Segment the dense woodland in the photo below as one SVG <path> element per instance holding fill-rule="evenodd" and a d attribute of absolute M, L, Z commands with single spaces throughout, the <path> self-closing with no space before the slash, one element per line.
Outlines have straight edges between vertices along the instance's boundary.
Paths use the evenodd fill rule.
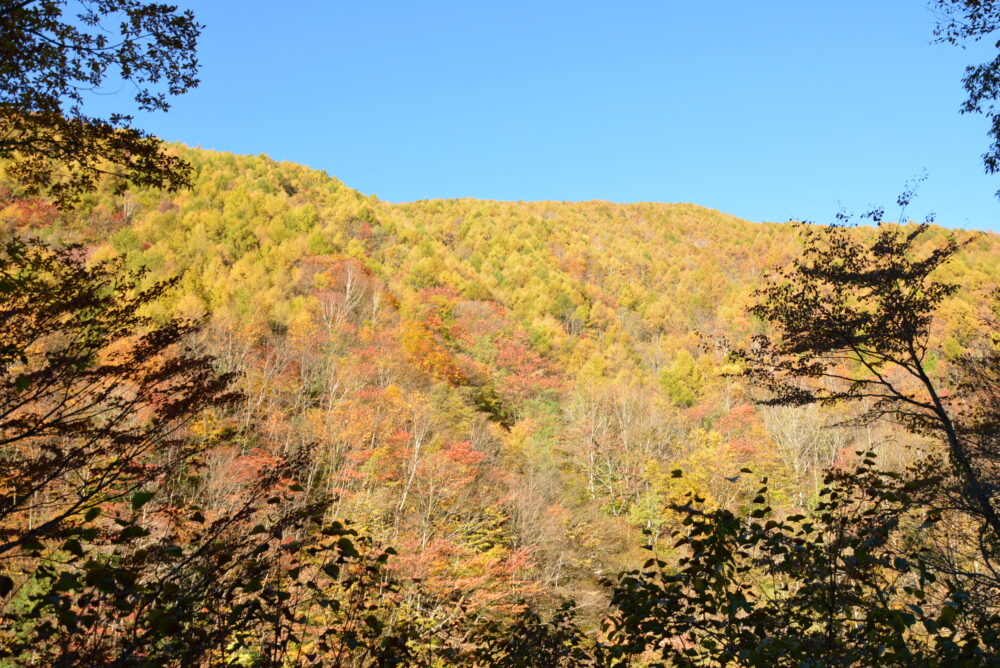
<path fill-rule="evenodd" d="M 6 237 L 28 245 L 6 249 L 8 281 L 29 257 L 65 285 L 95 283 L 98 297 L 136 319 L 125 333 L 109 314 L 108 337 L 93 345 L 98 358 L 120 353 L 139 331 L 165 332 L 166 339 L 149 344 L 158 358 L 183 349 L 192 368 L 175 368 L 130 411 L 153 423 L 133 462 L 153 472 L 122 471 L 100 500 L 83 499 L 74 509 L 72 527 L 131 556 L 159 540 L 191 560 L 211 530 L 228 537 L 225 576 L 287 590 L 298 607 L 269 651 L 264 630 L 230 620 L 242 640 L 190 649 L 202 660 L 244 662 L 443 662 L 516 663 L 497 642 L 519 635 L 506 626 L 539 616 L 524 634 L 529 658 L 540 643 L 555 642 L 559 662 L 653 660 L 656 648 L 615 645 L 614 604 L 625 594 L 618 574 L 642 567 L 650 553 L 669 571 L 689 552 L 675 535 L 709 512 L 750 519 L 764 504 L 760 481 L 765 478 L 768 517 L 801 517 L 828 502 L 829 470 L 901 472 L 943 452 L 932 433 L 914 434 L 890 420 L 855 420 L 871 400 L 798 406 L 758 404 L 776 394 L 749 380 L 734 352 L 775 329 L 763 313 L 749 311 L 777 268 L 800 256 L 809 236 L 793 224 L 754 224 L 693 205 L 532 202 L 438 201 L 388 205 L 302 165 L 174 147 L 193 167 L 192 188 L 175 193 L 136 189 L 118 193 L 108 184 L 84 195 L 71 211 L 43 200 L 9 196 L 0 215 Z M 911 255 L 926 255 L 954 242 L 954 256 L 934 270 L 934 278 L 961 286 L 936 304 L 924 366 L 943 383 L 976 344 L 995 302 L 1000 241 L 995 235 L 910 226 L 891 233 L 912 236 Z M 31 606 L 54 638 L 67 623 L 87 638 L 72 652 L 126 652 L 107 636 L 107 619 L 79 627 L 88 607 L 112 605 L 88 567 L 97 565 L 89 547 L 70 560 L 84 575 L 68 576 L 53 555 L 74 552 L 81 539 L 60 534 L 59 545 L 33 539 L 14 548 L 22 573 L 8 582 L 9 607 Z M 10 507 L 6 532 L 43 523 L 65 500 Z M 329 584 L 298 584 L 295 560 L 311 564 Z M 843 233 L 864 245 L 891 229 L 860 226 Z M 7 373 L 15 397 L 34 387 L 14 365 Z M 183 390 L 184 410 L 171 413 L 156 398 Z M 19 652 L 36 651 L 39 635 L 8 637 Z M 102 538 L 110 516 L 136 536 Z M 195 387 L 205 364 L 211 365 L 216 387 Z M 166 641 L 161 637 L 127 650 L 142 657 Z M 319 594 L 343 601 L 337 614 L 309 597 Z M 260 558 L 261 573 L 242 573 L 246 553 Z M 40 665 L 71 650 L 64 646 L 37 654 Z M 85 454 L 53 477 L 68 477 L 87 463 Z M 316 554 L 280 554 L 290 539 Z M 219 623 L 180 618 L 170 630 Z M 137 624 L 136 612 L 124 604 L 118 624 Z M 328 623 L 338 639 L 309 636 Z M 325 573 L 322 549 L 340 566 Z"/>
<path fill-rule="evenodd" d="M 199 25 L 192 12 L 139 0 L 0 0 L 0 666 L 907 666 L 1000 667 L 1000 237 L 906 221 L 912 191 L 899 196 L 898 210 L 836 215 L 835 224 L 754 224 L 695 205 L 435 200 L 391 205 L 300 165 L 169 145 L 133 126 L 129 115 L 89 116 L 87 96 L 110 83 L 131 85 L 138 110 L 167 111 L 170 98 L 197 86 Z M 1000 3 L 936 0 L 939 42 L 977 41 L 1000 27 Z M 985 114 L 999 139 L 999 59 L 966 70 L 967 112 Z M 983 157 L 987 172 L 997 172 L 997 143 Z"/>

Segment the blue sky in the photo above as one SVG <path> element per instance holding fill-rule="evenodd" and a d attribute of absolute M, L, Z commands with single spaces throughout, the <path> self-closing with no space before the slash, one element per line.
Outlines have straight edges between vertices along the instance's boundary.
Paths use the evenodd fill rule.
<path fill-rule="evenodd" d="M 141 117 L 138 124 L 168 140 L 239 153 L 262 154 L 323 169 L 357 189 L 389 201 L 462 196 L 510 200 L 585 200 L 694 202 L 753 220 L 830 220 L 838 210 L 859 211 L 876 204 L 892 203 L 907 181 L 927 170 L 927 179 L 907 217 L 918 218 L 933 210 L 946 226 L 1000 231 L 999 177 L 984 176 L 980 156 L 987 144 L 985 118 L 959 115 L 963 66 L 989 58 L 989 49 L 931 45 L 934 15 L 922 0 L 711 2 L 556 1 L 288 2 L 184 1 L 206 26 L 200 50 L 202 87 L 176 100 L 170 113 Z"/>

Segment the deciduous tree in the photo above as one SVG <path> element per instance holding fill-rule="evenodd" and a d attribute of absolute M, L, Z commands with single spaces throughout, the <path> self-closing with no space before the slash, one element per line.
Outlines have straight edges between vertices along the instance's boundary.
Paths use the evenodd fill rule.
<path fill-rule="evenodd" d="M 87 95 L 104 87 L 126 85 L 134 89 L 136 107 L 143 111 L 167 111 L 170 97 L 184 93 L 198 85 L 195 49 L 201 28 L 190 11 L 179 11 L 175 6 L 132 0 L 99 0 L 72 2 L 65 0 L 3 0 L 0 4 L 0 159 L 6 160 L 6 170 L 28 194 L 49 193 L 65 203 L 95 186 L 99 174 L 110 173 L 122 177 L 124 183 L 173 189 L 189 184 L 190 166 L 164 149 L 160 140 L 133 126 L 131 115 L 119 111 L 104 118 L 88 113 Z"/>

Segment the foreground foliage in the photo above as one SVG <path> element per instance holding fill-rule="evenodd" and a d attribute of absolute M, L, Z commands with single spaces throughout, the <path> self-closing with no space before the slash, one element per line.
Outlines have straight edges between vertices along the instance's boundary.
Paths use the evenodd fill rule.
<path fill-rule="evenodd" d="M 14 665 L 239 666 L 998 665 L 1000 346 L 977 289 L 996 285 L 996 238 L 956 240 L 926 225 L 859 230 L 803 228 L 802 256 L 758 291 L 747 317 L 741 308 L 762 267 L 798 254 L 786 228 L 755 226 L 691 206 L 454 202 L 385 205 L 314 172 L 269 161 L 166 149 L 119 114 L 100 120 L 84 113 L 85 93 L 117 78 L 135 84 L 139 109 L 158 110 L 197 83 L 194 50 L 200 27 L 188 11 L 130 0 L 81 1 L 74 21 L 64 0 L 0 1 L 0 151 L 4 172 L 0 287 L 0 661 Z M 994 3 L 936 2 L 951 17 L 938 35 L 951 42 L 982 37 L 996 27 Z M 967 109 L 994 117 L 995 63 L 969 70 Z M 653 554 L 642 569 L 606 576 L 636 562 L 630 548 L 641 528 Z M 195 188 L 189 194 L 122 189 L 124 185 Z M 736 353 L 710 343 L 724 334 L 736 339 Z M 103 25 L 119 20 L 120 42 Z M 755 484 L 748 465 L 767 475 Z"/>
<path fill-rule="evenodd" d="M 936 345 L 935 314 L 955 288 L 933 277 L 961 248 L 950 240 L 925 252 L 916 245 L 928 229 L 882 226 L 865 242 L 846 229 L 807 230 L 803 257 L 761 291 L 754 312 L 773 329 L 732 354 L 732 371 L 763 391 L 766 404 L 858 404 L 861 425 L 894 418 L 924 451 L 905 467 L 887 467 L 869 450 L 826 473 L 816 501 L 793 510 L 768 478 L 754 487 L 747 469 L 726 483 L 741 491 L 729 505 L 710 500 L 678 469 L 660 474 L 666 494 L 657 502 L 670 530 L 648 526 L 652 556 L 641 569 L 603 580 L 609 603 L 599 616 L 584 617 L 572 602 L 549 608 L 554 597 L 530 596 L 516 569 L 505 576 L 446 583 L 424 559 L 433 545 L 402 542 L 399 559 L 351 524 L 335 521 L 344 490 L 325 489 L 313 448 L 270 449 L 245 396 L 230 391 L 237 378 L 217 370 L 218 360 L 197 350 L 201 326 L 192 321 L 151 317 L 173 283 L 152 282 L 113 259 L 88 263 L 80 247 L 54 251 L 39 242 L 9 241 L 0 264 L 0 312 L 3 318 L 5 486 L 3 500 L 2 654 L 19 665 L 521 665 L 525 666 L 616 665 L 995 665 L 1000 655 L 998 545 L 990 515 L 998 490 L 995 464 L 999 355 L 988 330 L 953 357 L 926 365 Z M 469 444 L 454 444 L 424 458 L 418 448 L 403 450 L 400 507 L 411 497 L 461 503 L 483 460 Z M 440 338 L 420 342 L 420 363 L 442 351 L 428 373 L 436 373 L 451 358 Z M 490 533 L 477 529 L 487 546 L 463 554 L 491 554 Z M 356 275 L 353 290 L 373 291 L 372 283 Z M 445 319 L 431 321 L 438 332 L 448 332 Z M 326 317 L 339 318 L 336 301 Z M 468 383 L 446 376 L 437 383 Z"/>
<path fill-rule="evenodd" d="M 220 443 L 240 439 L 232 429 L 197 438 L 191 425 L 235 404 L 241 397 L 229 390 L 233 376 L 216 372 L 213 359 L 190 349 L 196 323 L 172 320 L 156 325 L 143 312 L 170 284 L 137 289 L 138 278 L 111 261 L 88 265 L 79 247 L 53 252 L 38 243 L 11 241 L 0 256 L 0 321 L 3 329 L 0 431 L 3 445 L 3 493 L 0 497 L 2 629 L 0 653 L 22 665 L 190 665 L 202 662 L 283 665 L 304 661 L 326 663 L 339 656 L 376 659 L 386 652 L 405 657 L 404 646 L 383 636 L 379 615 L 391 601 L 393 586 L 381 571 L 389 556 L 343 523 L 322 523 L 326 504 L 305 502 L 295 481 L 304 463 L 294 458 L 282 460 L 220 450 Z M 234 457 L 253 472 L 243 480 L 220 481 L 205 475 L 213 459 Z"/>
<path fill-rule="evenodd" d="M 133 126 L 129 114 L 118 112 L 102 119 L 89 112 L 88 96 L 126 83 L 135 88 L 135 106 L 142 111 L 167 111 L 170 97 L 184 93 L 198 85 L 195 49 L 201 27 L 190 11 L 180 11 L 174 6 L 130 0 L 4 0 L 0 2 L 0 154 L 6 169 L 25 194 L 47 193 L 65 205 L 94 188 L 102 174 L 115 174 L 121 189 L 127 184 L 175 189 L 189 184 L 189 165 L 165 149 L 160 140 Z"/>

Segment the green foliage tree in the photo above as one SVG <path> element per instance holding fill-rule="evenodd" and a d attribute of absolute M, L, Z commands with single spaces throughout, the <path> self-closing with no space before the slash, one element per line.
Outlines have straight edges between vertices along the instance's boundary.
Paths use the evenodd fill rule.
<path fill-rule="evenodd" d="M 688 408 L 695 404 L 699 397 L 704 383 L 702 372 L 693 356 L 686 350 L 681 350 L 670 365 L 661 371 L 659 381 L 668 398 L 680 407 Z"/>
<path fill-rule="evenodd" d="M 819 504 L 807 513 L 783 517 L 775 515 L 765 478 L 747 518 L 725 509 L 706 510 L 695 495 L 674 510 L 683 516 L 683 528 L 675 532 L 675 547 L 684 551 L 677 567 L 654 555 L 641 570 L 626 573 L 617 583 L 612 601 L 614 609 L 608 621 L 610 653 L 625 662 L 631 657 L 655 658 L 650 665 L 667 666 L 993 666 L 1000 665 L 1000 617 L 995 604 L 984 608 L 975 593 L 976 580 L 941 571 L 921 543 L 921 534 L 941 519 L 914 501 L 935 478 L 915 479 L 879 470 L 873 453 L 858 453 L 864 457 L 857 468 L 828 474 Z"/>
<path fill-rule="evenodd" d="M 1000 4 L 994 0 L 933 0 L 932 5 L 939 14 L 938 24 L 934 32 L 937 41 L 961 46 L 968 42 L 977 42 L 993 34 L 1000 26 Z M 968 97 L 961 107 L 961 113 L 982 113 L 990 122 L 989 135 L 992 141 L 982 156 L 987 174 L 994 174 L 1000 171 L 1000 116 L 996 105 L 1000 92 L 1000 54 L 990 61 L 967 67 L 962 82 Z"/>
<path fill-rule="evenodd" d="M 998 486 L 991 465 L 992 454 L 974 441 L 981 429 L 962 420 L 966 407 L 979 404 L 979 383 L 945 386 L 929 372 L 929 360 L 933 357 L 932 322 L 943 301 L 956 291 L 957 285 L 936 280 L 932 274 L 957 253 L 961 245 L 952 237 L 920 257 L 916 246 L 929 229 L 925 223 L 906 230 L 884 224 L 878 228 L 869 244 L 859 241 L 845 227 L 802 228 L 806 245 L 801 258 L 773 278 L 771 284 L 757 293 L 761 299 L 750 311 L 775 327 L 772 335 L 757 335 L 751 348 L 734 352 L 732 359 L 743 366 L 742 378 L 772 393 L 763 403 L 778 405 L 865 403 L 863 422 L 890 416 L 913 433 L 937 437 L 946 447 L 957 494 L 965 511 L 978 519 L 994 540 L 1000 540 L 1000 514 L 997 509 Z"/>
<path fill-rule="evenodd" d="M 677 567 L 654 555 L 642 570 L 626 573 L 616 585 L 609 625 L 612 652 L 620 657 L 653 656 L 664 665 L 713 666 L 803 665 L 1000 666 L 1000 581 L 997 577 L 995 442 L 997 358 L 995 350 L 966 363 L 978 372 L 950 385 L 928 372 L 933 316 L 956 288 L 931 276 L 961 247 L 952 237 L 923 254 L 916 245 L 928 229 L 923 224 L 909 229 L 880 225 L 866 244 L 845 227 L 803 228 L 804 254 L 762 288 L 751 311 L 773 328 L 731 355 L 745 380 L 770 392 L 764 403 L 787 405 L 848 403 L 865 407 L 859 421 L 894 418 L 915 435 L 934 438 L 941 446 L 901 473 L 880 469 L 872 452 L 860 452 L 858 466 L 829 472 L 816 507 L 790 517 L 774 513 L 766 478 L 745 516 L 730 509 L 706 509 L 697 495 L 672 508 L 684 518 L 675 545 L 683 554 Z"/>
<path fill-rule="evenodd" d="M 180 11 L 174 6 L 131 0 L 100 0 L 70 4 L 65 0 L 5 0 L 0 3 L 0 157 L 6 161 L 6 171 L 28 194 L 49 193 L 64 203 L 93 188 L 99 175 L 107 172 L 122 178 L 122 183 L 175 189 L 189 184 L 190 165 L 163 149 L 160 140 L 134 127 L 130 115 L 117 112 L 104 119 L 87 114 L 86 94 L 107 85 L 129 84 L 135 88 L 134 102 L 143 111 L 166 111 L 169 107 L 168 97 L 183 93 L 198 85 L 195 49 L 201 27 L 190 11 Z"/>

